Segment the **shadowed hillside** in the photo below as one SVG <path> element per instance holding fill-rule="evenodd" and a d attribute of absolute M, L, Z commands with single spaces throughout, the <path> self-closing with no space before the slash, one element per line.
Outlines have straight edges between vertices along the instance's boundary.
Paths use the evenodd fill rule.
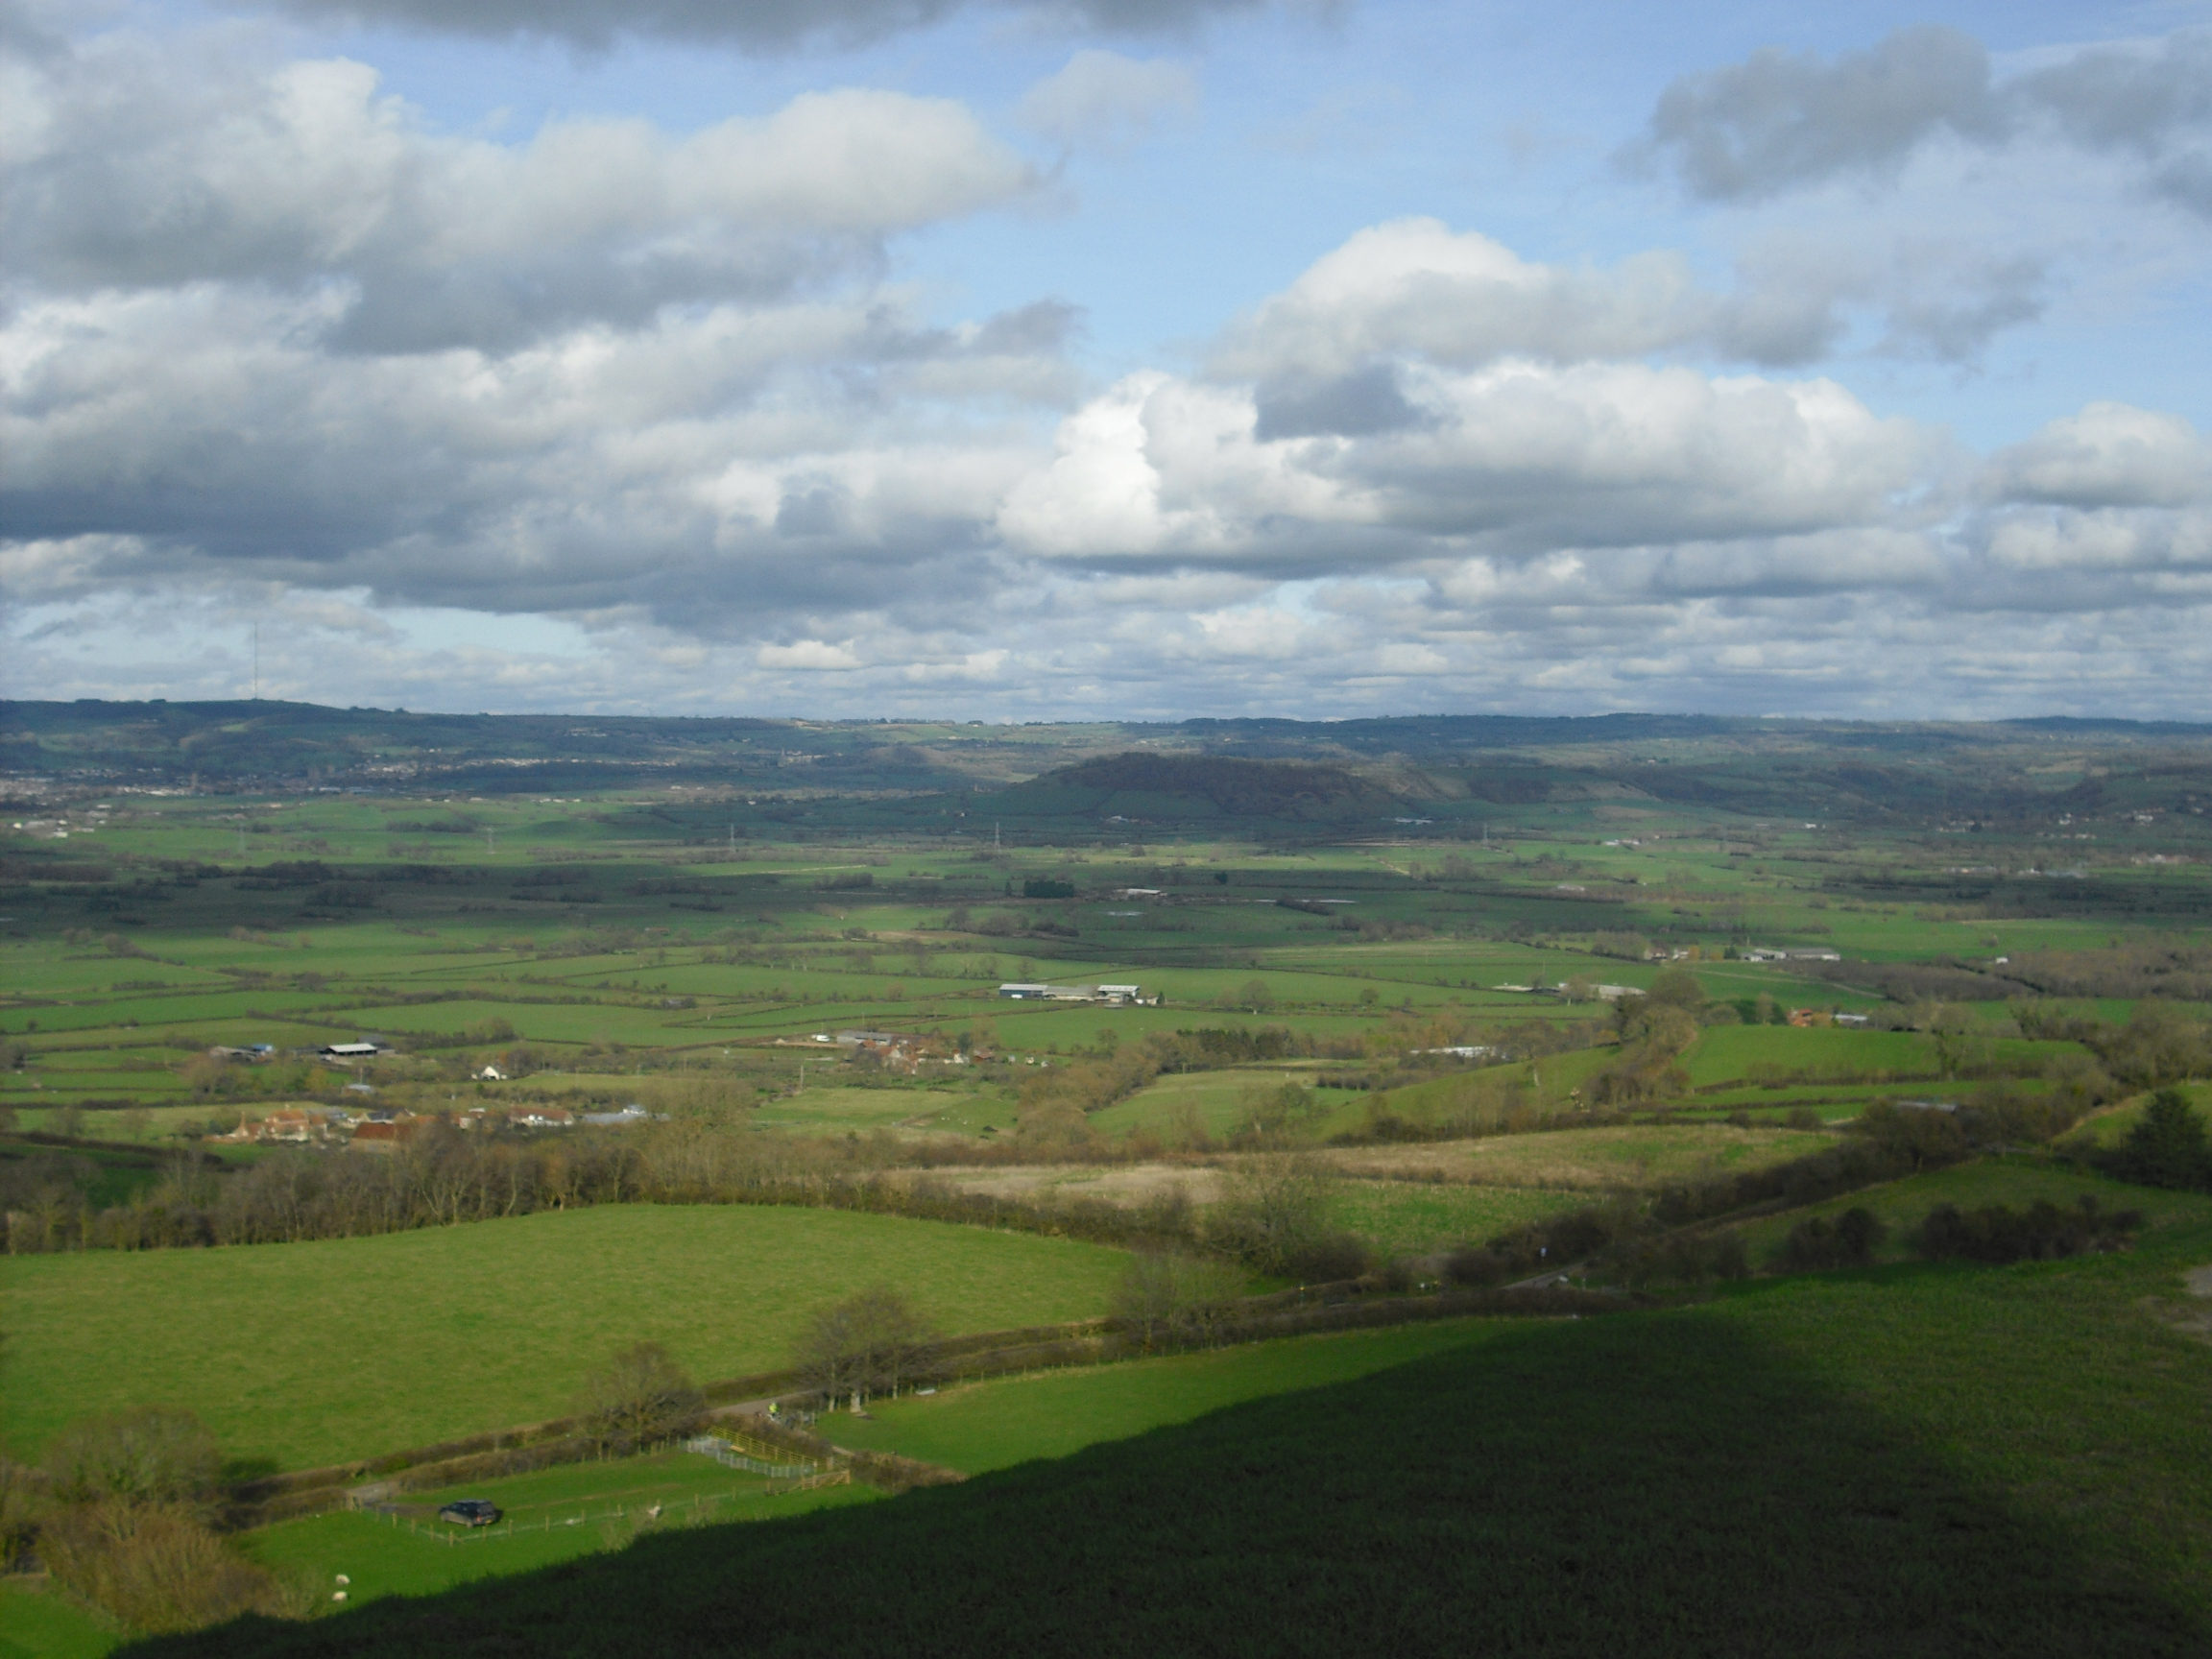
<path fill-rule="evenodd" d="M 390 1600 L 307 1626 L 256 1623 L 132 1649 L 146 1659 L 303 1659 L 307 1655 L 921 1654 L 1420 1654 L 1925 1656 L 2200 1654 L 2212 1631 L 2142 1580 L 2093 1516 L 2061 1523 L 1964 1473 L 1916 1400 L 1907 1420 L 1886 1415 L 1799 1356 L 1802 1319 L 1864 1318 L 1869 1286 L 1806 1291 L 1826 1310 L 1711 1310 L 1497 1329 L 1464 1348 L 1362 1380 L 1237 1407 L 1187 1425 L 856 1510 L 649 1537 L 628 1551 L 417 1601 Z M 1966 1361 L 1948 1278 L 1891 1284 L 1885 1301 L 1918 1350 L 1915 1373 Z M 2183 1381 L 2112 1377 L 2109 1385 L 2180 1432 Z M 1989 1391 L 1982 1441 L 2017 1434 L 2040 1407 L 2019 1387 Z M 2043 1343 L 2032 1321 L 2004 1317 L 1979 1335 L 2009 1362 Z"/>

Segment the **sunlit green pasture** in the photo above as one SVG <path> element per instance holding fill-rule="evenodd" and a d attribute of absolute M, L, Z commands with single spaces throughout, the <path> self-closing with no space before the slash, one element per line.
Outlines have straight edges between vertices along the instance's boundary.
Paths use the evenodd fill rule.
<path fill-rule="evenodd" d="M 944 1089 L 840 1087 L 833 1083 L 768 1100 L 755 1112 L 753 1120 L 758 1128 L 823 1134 L 870 1133 L 879 1129 L 932 1134 L 980 1134 L 987 1124 L 995 1134 L 1010 1131 L 1015 1123 L 1014 1103 L 997 1090 L 957 1087 Z"/>
<path fill-rule="evenodd" d="M 1382 1180 L 1343 1181 L 1331 1198 L 1334 1223 L 1359 1236 L 1384 1257 L 1421 1255 L 1466 1243 L 1479 1243 L 1528 1223 L 1590 1203 L 1589 1190 Z"/>
<path fill-rule="evenodd" d="M 34 1455 L 65 1423 L 94 1411 L 156 1403 L 198 1411 L 232 1455 L 299 1468 L 563 1414 L 589 1370 L 628 1342 L 661 1340 L 702 1380 L 779 1368 L 809 1311 L 869 1284 L 895 1284 L 949 1332 L 1009 1328 L 1102 1313 L 1125 1259 L 1119 1252 L 1073 1241 L 832 1211 L 783 1208 L 612 1206 L 370 1238 L 213 1249 L 0 1258 L 9 1310 L 9 1382 L 0 1431 L 12 1452 Z"/>
<path fill-rule="evenodd" d="M 641 1530 L 699 1524 L 771 1521 L 880 1499 L 871 1487 L 850 1484 L 770 1496 L 763 1478 L 727 1470 L 705 1455 L 672 1453 L 569 1466 L 439 1491 L 410 1493 L 401 1501 L 422 1533 L 390 1517 L 343 1511 L 276 1525 L 245 1535 L 241 1541 L 247 1554 L 277 1572 L 313 1576 L 328 1596 L 342 1574 L 349 1605 L 392 1595 L 424 1595 L 479 1577 L 523 1572 L 621 1545 Z M 428 1517 L 438 1506 L 461 1496 L 490 1499 L 508 1519 L 482 1532 L 444 1527 Z M 657 1521 L 641 1513 L 657 1504 L 662 1511 Z"/>
<path fill-rule="evenodd" d="M 1708 1027 L 1682 1057 L 1695 1087 L 1743 1078 L 1755 1067 L 1770 1067 L 1783 1073 L 1801 1070 L 1817 1075 L 1874 1078 L 1878 1072 L 1899 1077 L 1936 1076 L 1942 1068 L 1933 1040 L 1921 1033 L 1832 1027 L 1745 1026 Z"/>
<path fill-rule="evenodd" d="M 1140 1092 L 1093 1115 L 1090 1121 L 1100 1133 L 1117 1138 L 1142 1127 L 1173 1142 L 1193 1119 L 1211 1138 L 1221 1139 L 1252 1126 L 1256 1114 L 1286 1085 L 1305 1087 L 1324 1111 L 1359 1097 L 1354 1091 L 1314 1087 L 1315 1068 L 1303 1065 L 1164 1074 Z"/>

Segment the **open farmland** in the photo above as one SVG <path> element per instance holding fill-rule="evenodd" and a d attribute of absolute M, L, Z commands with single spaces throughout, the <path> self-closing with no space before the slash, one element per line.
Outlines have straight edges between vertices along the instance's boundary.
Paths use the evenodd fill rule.
<path fill-rule="evenodd" d="M 195 1410 L 234 1456 L 288 1468 L 325 1464 L 565 1414 L 586 1374 L 623 1344 L 661 1340 L 700 1378 L 734 1377 L 783 1367 L 805 1313 L 854 1287 L 895 1282 L 949 1332 L 1002 1329 L 1103 1313 L 1122 1258 L 1084 1243 L 836 1212 L 788 1208 L 619 1206 L 372 1238 L 201 1251 L 101 1252 L 9 1259 L 0 1264 L 11 1310 L 7 1442 L 31 1453 L 71 1418 L 147 1400 Z"/>
<path fill-rule="evenodd" d="M 2154 1089 L 2212 1072 L 2212 836 L 2104 749 L 2009 736 L 1963 763 L 1933 733 L 1733 733 L 1503 754 L 1355 723 L 1265 740 L 1329 749 L 1337 817 L 1268 797 L 1309 763 L 1204 733 L 870 728 L 849 769 L 796 778 L 732 736 L 726 773 L 670 770 L 524 791 L 512 771 L 353 785 L 38 783 L 7 837 L 0 998 L 5 1447 L 32 1459 L 94 1412 L 157 1406 L 195 1412 L 236 1478 L 379 1455 L 567 1414 L 587 1379 L 642 1341 L 695 1382 L 787 1367 L 815 1319 L 878 1287 L 946 1334 L 1127 1314 L 1099 1336 L 1004 1362 L 1082 1366 L 888 1398 L 822 1420 L 833 1438 L 979 1475 L 977 1487 L 870 1503 L 859 1486 L 774 1500 L 706 1459 L 625 1455 L 471 1482 L 527 1518 L 576 1501 L 581 1525 L 448 1547 L 364 1514 L 313 1514 L 235 1537 L 232 1558 L 362 1586 L 333 1632 L 383 1630 L 400 1594 L 497 1598 L 496 1579 L 708 1558 L 713 1527 L 625 1545 L 628 1494 L 747 1518 L 739 1567 L 807 1583 L 806 1551 L 931 1551 L 888 1515 L 943 1515 L 959 1549 L 1007 1554 L 993 1481 L 1046 1534 L 1093 1489 L 1120 1530 L 1240 1573 L 1250 1483 L 1279 1549 L 1365 1582 L 1298 1518 L 1314 1492 L 1378 1538 L 1431 1488 L 1471 1556 L 1536 1550 L 1516 1617 L 1594 1618 L 1559 1586 L 1584 1537 L 1742 1537 L 1713 1560 L 1649 1568 L 1693 1601 L 1770 1571 L 1749 1538 L 1798 1537 L 1852 1583 L 1923 1586 L 1836 1613 L 1868 1642 L 1953 1615 L 1961 1573 L 1988 1630 L 2033 1601 L 2071 1632 L 2081 1600 L 1996 1562 L 2042 1538 L 2155 1635 L 2201 1613 L 2172 1563 L 2212 1515 L 2172 1419 L 2199 1377 L 2175 1275 L 2209 1259 L 2207 1202 L 2127 1166 Z M 1908 1235 L 1932 1204 L 2070 1204 L 2082 1191 L 2148 1217 L 2124 1256 L 1991 1269 L 1915 1262 Z M 45 1658 L 104 1651 L 118 1634 L 66 1599 L 0 1586 L 12 1641 Z M 1565 1434 L 1588 1479 L 1508 1547 L 1480 1518 Z M 1862 1206 L 1888 1226 L 1868 1266 L 1786 1272 L 1783 1240 Z M 1924 742 L 2008 805 L 1958 830 L 1893 755 Z M 1532 1327 L 1506 1285 L 1566 1273 L 1605 1317 Z M 1883 1534 L 1791 1498 L 1808 1470 L 1898 1520 Z M 1625 1599 L 1585 1632 L 1618 1650 L 1669 1650 Z M 1377 1327 L 1260 1341 L 1277 1292 L 1315 1318 Z M 785 1394 L 793 1410 L 851 1397 L 817 1356 Z M 1151 1493 L 1190 1478 L 1188 1535 L 1157 1532 Z M 2056 818 L 2098 826 L 2049 877 Z M 1655 1448 L 1694 1442 L 1711 1467 L 1690 1480 Z M 2072 791 L 2094 768 L 2110 795 L 2096 816 Z M 1006 1646 L 1054 1646 L 1050 1624 L 1008 1626 Z M 1179 1352 L 1119 1360 L 1139 1331 Z"/>

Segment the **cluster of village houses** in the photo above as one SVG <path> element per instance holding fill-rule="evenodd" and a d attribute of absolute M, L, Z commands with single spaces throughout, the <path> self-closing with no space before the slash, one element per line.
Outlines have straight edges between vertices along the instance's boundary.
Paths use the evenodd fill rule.
<path fill-rule="evenodd" d="M 215 1142 L 348 1145 L 366 1151 L 389 1151 L 405 1142 L 434 1121 L 444 1120 L 462 1132 L 495 1128 L 565 1129 L 579 1124 L 619 1127 L 646 1121 L 654 1116 L 634 1102 L 614 1112 L 574 1112 L 563 1107 L 534 1104 L 504 1108 L 469 1108 L 446 1114 L 418 1114 L 407 1110 L 356 1112 L 341 1107 L 293 1105 L 276 1108 L 256 1118 L 244 1118 L 235 1130 L 207 1138 Z"/>
<path fill-rule="evenodd" d="M 582 1112 L 533 1102 L 508 1107 L 473 1107 L 444 1114 L 420 1114 L 404 1109 L 383 1109 L 373 1104 L 377 1090 L 365 1081 L 346 1083 L 343 1093 L 363 1097 L 359 1106 L 284 1105 L 253 1118 L 243 1115 L 236 1129 L 207 1139 L 231 1143 L 347 1144 L 368 1151 L 388 1151 L 404 1142 L 432 1121 L 443 1120 L 463 1131 L 503 1127 L 547 1130 L 582 1125 L 622 1127 L 648 1120 L 653 1115 L 635 1102 L 612 1111 Z M 328 1063 L 344 1066 L 359 1064 L 385 1052 L 386 1045 L 375 1039 L 324 1046 L 312 1052 Z M 252 1064 L 276 1058 L 279 1051 L 268 1044 L 215 1046 L 207 1050 L 211 1057 Z M 473 1074 L 478 1081 L 504 1081 L 506 1073 L 488 1064 Z"/>

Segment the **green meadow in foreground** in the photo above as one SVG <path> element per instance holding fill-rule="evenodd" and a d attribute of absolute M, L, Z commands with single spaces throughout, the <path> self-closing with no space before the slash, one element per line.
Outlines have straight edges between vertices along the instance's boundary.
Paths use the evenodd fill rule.
<path fill-rule="evenodd" d="M 314 1655 L 718 1653 L 1527 1653 L 1591 1655 L 2194 1655 L 2212 1644 L 2212 1459 L 2204 1455 L 2212 1349 L 2164 1326 L 2145 1303 L 2178 1293 L 2182 1269 L 2212 1256 L 2212 1224 L 2163 1227 L 2130 1256 L 2001 1269 L 1914 1266 L 1757 1283 L 1715 1301 L 1669 1311 L 1391 1334 L 1428 1351 L 1370 1374 L 1326 1382 L 1328 1343 L 1287 1344 L 1249 1361 L 1319 1382 L 945 1488 L 770 1527 L 701 1527 L 421 1601 L 391 1600 L 305 1626 L 253 1622 L 131 1649 L 151 1659 Z M 1055 1423 L 1089 1408 L 1111 1433 L 1203 1409 L 1210 1387 L 1169 1362 L 1087 1376 L 993 1383 L 900 1407 L 865 1428 L 889 1445 L 967 1454 L 980 1466 L 1059 1449 L 1070 1435 Z"/>
<path fill-rule="evenodd" d="M 405 1501 L 422 1531 L 375 1515 L 342 1511 L 281 1524 L 252 1533 L 244 1544 L 254 1560 L 324 1586 L 345 1575 L 349 1602 L 360 1604 L 392 1595 L 422 1597 L 478 1579 L 522 1573 L 611 1548 L 649 1525 L 640 1512 L 658 1503 L 670 1526 L 685 1525 L 695 1512 L 720 1524 L 781 1521 L 820 1509 L 880 1502 L 881 1494 L 856 1483 L 769 1495 L 762 1478 L 728 1471 L 705 1455 L 678 1452 L 571 1466 L 445 1491 L 410 1493 Z M 428 1520 L 428 1512 L 461 1495 L 492 1500 L 512 1523 L 486 1533 L 461 1533 Z"/>
<path fill-rule="evenodd" d="M 896 1284 L 950 1334 L 1053 1322 L 1104 1313 L 1126 1258 L 1121 1252 L 1068 1240 L 827 1210 L 770 1207 L 610 1206 L 445 1228 L 328 1241 L 134 1253 L 106 1251 L 0 1259 L 9 1332 L 6 1444 L 33 1455 L 65 1424 L 95 1411 L 156 1402 L 196 1411 L 232 1456 L 289 1468 L 321 1465 L 564 1414 L 583 1379 L 619 1346 L 660 1339 L 702 1381 L 781 1367 L 808 1312 L 871 1283 Z"/>

